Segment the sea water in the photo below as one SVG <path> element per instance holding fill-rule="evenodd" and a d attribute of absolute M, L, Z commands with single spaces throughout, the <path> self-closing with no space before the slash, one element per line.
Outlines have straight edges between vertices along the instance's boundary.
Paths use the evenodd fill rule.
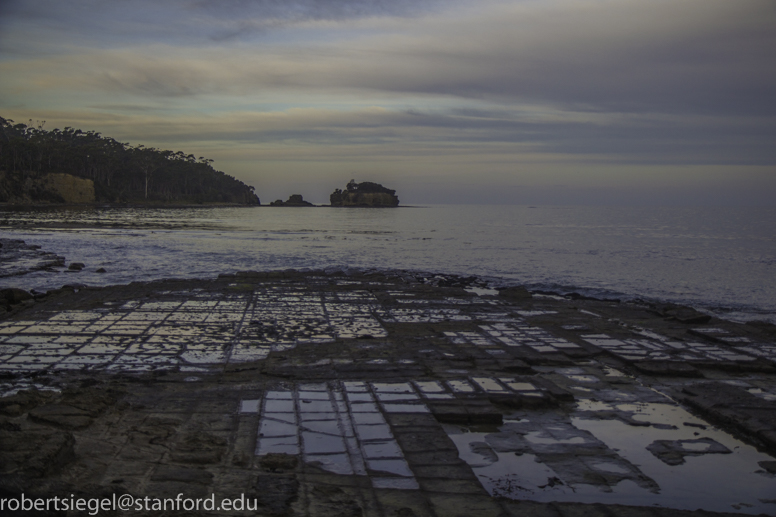
<path fill-rule="evenodd" d="M 258 207 L 154 209 L 145 208 L 0 209 L 0 230 L 5 238 L 21 239 L 87 266 L 79 273 L 38 272 L 0 279 L 0 285 L 45 290 L 66 284 L 107 285 L 168 278 L 214 278 L 219 274 L 247 270 L 310 269 L 399 270 L 478 276 L 495 286 L 523 284 L 532 289 L 624 299 L 640 298 L 686 304 L 735 320 L 761 319 L 776 322 L 776 210 L 767 208 L 681 208 L 444 205 L 393 209 Z"/>

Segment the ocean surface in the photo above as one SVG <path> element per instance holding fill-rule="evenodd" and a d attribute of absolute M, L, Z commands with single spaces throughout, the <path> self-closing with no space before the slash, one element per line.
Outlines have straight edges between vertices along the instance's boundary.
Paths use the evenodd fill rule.
<path fill-rule="evenodd" d="M 478 276 L 493 286 L 524 285 L 531 289 L 622 299 L 636 298 L 685 304 L 735 321 L 764 320 L 776 323 L 776 210 L 767 208 L 669 208 L 439 205 L 390 209 L 362 209 L 262 207 L 151 209 L 146 208 L 0 209 L 0 234 L 6 238 L 20 239 L 66 258 L 66 262 L 83 262 L 87 267 L 80 273 L 38 272 L 0 279 L 0 285 L 44 290 L 72 283 L 107 285 L 166 278 L 214 278 L 219 274 L 243 270 L 314 269 L 400 270 Z M 101 266 L 107 273 L 94 273 Z"/>

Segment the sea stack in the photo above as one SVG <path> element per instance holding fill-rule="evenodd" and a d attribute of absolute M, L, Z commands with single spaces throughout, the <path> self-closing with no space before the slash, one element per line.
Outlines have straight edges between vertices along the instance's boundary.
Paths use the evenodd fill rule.
<path fill-rule="evenodd" d="M 356 183 L 353 179 L 347 185 L 345 190 L 337 189 L 330 195 L 330 200 L 331 206 L 346 207 L 395 207 L 399 205 L 399 200 L 395 193 L 395 190 L 389 189 L 377 183 L 369 182 Z"/>

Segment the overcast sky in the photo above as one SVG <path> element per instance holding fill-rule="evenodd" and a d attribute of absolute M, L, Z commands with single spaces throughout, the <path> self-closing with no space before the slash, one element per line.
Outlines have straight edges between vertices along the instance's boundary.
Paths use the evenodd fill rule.
<path fill-rule="evenodd" d="M 45 120 L 47 129 L 69 126 L 98 132 L 125 142 L 181 151 L 215 159 L 215 167 L 254 186 L 264 203 L 298 192 L 314 202 L 326 202 L 331 191 L 351 179 L 377 181 L 397 190 L 404 204 L 459 202 L 514 203 L 776 204 L 776 2 L 769 0 L 359 0 L 0 0 L 0 116 L 20 122 Z"/>

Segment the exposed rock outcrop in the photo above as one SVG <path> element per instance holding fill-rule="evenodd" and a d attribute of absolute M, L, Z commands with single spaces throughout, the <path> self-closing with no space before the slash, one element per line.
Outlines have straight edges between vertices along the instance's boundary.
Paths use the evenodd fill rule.
<path fill-rule="evenodd" d="M 354 207 L 395 207 L 399 205 L 399 199 L 396 195 L 394 190 L 386 188 L 379 184 L 371 182 L 356 183 L 353 179 L 347 185 L 345 190 L 336 189 L 330 196 L 330 200 L 331 206 Z"/>
<path fill-rule="evenodd" d="M 0 201 L 12 203 L 63 203 L 72 204 L 91 203 L 95 202 L 95 193 L 94 182 L 90 179 L 80 178 L 66 173 L 38 173 L 29 172 L 12 174 L 0 173 Z"/>
<path fill-rule="evenodd" d="M 26 244 L 23 240 L 9 239 L 0 239 L 0 278 L 27 274 L 33 271 L 48 270 L 65 266 L 65 258 L 52 253 L 41 250 L 39 245 Z"/>
<path fill-rule="evenodd" d="M 63 173 L 51 173 L 46 175 L 44 179 L 48 189 L 58 193 L 63 198 L 65 203 L 79 204 L 80 203 L 93 203 L 95 200 L 95 195 L 94 182 L 90 179 L 81 178 Z"/>
<path fill-rule="evenodd" d="M 270 206 L 282 206 L 301 207 L 314 206 L 313 204 L 304 200 L 302 195 L 298 194 L 292 194 L 286 202 L 279 199 L 270 203 Z"/>

